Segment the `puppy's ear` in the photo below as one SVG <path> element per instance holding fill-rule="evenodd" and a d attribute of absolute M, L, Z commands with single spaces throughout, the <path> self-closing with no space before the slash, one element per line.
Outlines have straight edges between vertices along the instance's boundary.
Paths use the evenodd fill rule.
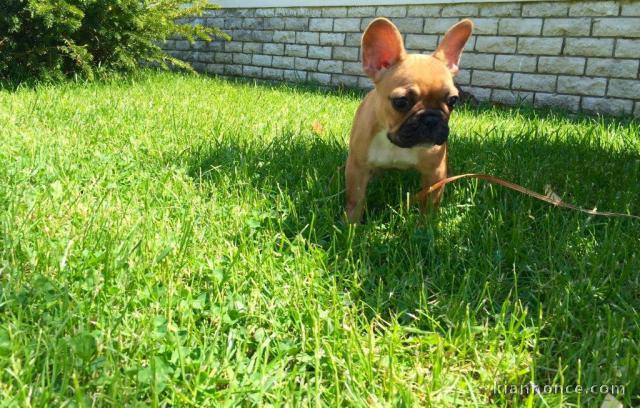
<path fill-rule="evenodd" d="M 377 18 L 371 22 L 365 31 L 362 38 L 362 59 L 364 72 L 372 79 L 376 81 L 384 70 L 401 61 L 406 57 L 406 52 L 404 48 L 402 37 L 396 26 L 389 20 L 385 18 Z"/>
<path fill-rule="evenodd" d="M 460 58 L 465 45 L 472 33 L 473 25 L 472 21 L 468 19 L 464 19 L 451 27 L 446 33 L 443 39 L 434 53 L 433 56 L 441 61 L 445 62 L 451 72 L 455 75 L 458 71 Z"/>

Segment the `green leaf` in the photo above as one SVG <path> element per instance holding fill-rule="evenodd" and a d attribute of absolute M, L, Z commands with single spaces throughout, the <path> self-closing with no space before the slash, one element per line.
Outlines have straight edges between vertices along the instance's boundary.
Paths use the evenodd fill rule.
<path fill-rule="evenodd" d="M 97 351 L 97 342 L 95 338 L 89 333 L 86 332 L 76 336 L 72 340 L 72 346 L 75 353 L 80 358 L 85 361 L 89 361 L 96 355 Z"/>

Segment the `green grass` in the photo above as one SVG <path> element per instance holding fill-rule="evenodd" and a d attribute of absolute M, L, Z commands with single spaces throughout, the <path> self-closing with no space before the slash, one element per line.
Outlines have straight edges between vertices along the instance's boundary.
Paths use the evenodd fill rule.
<path fill-rule="evenodd" d="M 598 217 L 559 209 L 486 183 L 466 180 L 447 187 L 439 215 L 427 218 L 405 204 L 407 195 L 419 189 L 417 176 L 391 171 L 372 181 L 365 224 L 351 228 L 342 222 L 344 180 L 339 168 L 345 161 L 349 127 L 361 95 L 300 88 L 239 83 L 204 77 L 149 73 L 127 80 L 85 85 L 69 84 L 0 91 L 0 396 L 3 405 L 59 406 L 66 405 L 224 405 L 523 406 L 598 405 L 604 394 L 511 395 L 493 387 L 497 384 L 623 385 L 626 392 L 616 397 L 627 405 L 640 403 L 640 221 Z M 548 183 L 564 200 L 591 208 L 640 214 L 640 125 L 636 122 L 574 117 L 561 113 L 484 107 L 459 109 L 452 121 L 450 173 L 483 172 L 501 176 L 541 192 Z M 319 135 L 311 129 L 316 119 L 325 128 Z"/>

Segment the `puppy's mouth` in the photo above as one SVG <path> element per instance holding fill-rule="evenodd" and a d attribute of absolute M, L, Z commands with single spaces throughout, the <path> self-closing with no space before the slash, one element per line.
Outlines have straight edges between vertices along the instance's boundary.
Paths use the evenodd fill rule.
<path fill-rule="evenodd" d="M 387 133 L 388 140 L 399 147 L 406 148 L 421 146 L 442 145 L 447 142 L 449 133 L 448 118 L 443 111 L 434 109 L 420 111 L 408 117 L 395 131 L 391 131 Z"/>

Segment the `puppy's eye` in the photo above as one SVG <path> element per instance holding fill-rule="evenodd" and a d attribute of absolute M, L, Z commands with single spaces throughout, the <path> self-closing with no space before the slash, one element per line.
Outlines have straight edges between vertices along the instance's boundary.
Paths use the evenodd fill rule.
<path fill-rule="evenodd" d="M 400 97 L 392 98 L 391 102 L 393 107 L 398 111 L 401 112 L 405 112 L 411 108 L 412 104 L 409 98 L 402 96 L 404 97 Z"/>
<path fill-rule="evenodd" d="M 447 102 L 446 102 L 449 108 L 453 108 L 458 102 L 459 101 L 459 97 L 457 96 L 450 96 L 447 100 Z"/>

